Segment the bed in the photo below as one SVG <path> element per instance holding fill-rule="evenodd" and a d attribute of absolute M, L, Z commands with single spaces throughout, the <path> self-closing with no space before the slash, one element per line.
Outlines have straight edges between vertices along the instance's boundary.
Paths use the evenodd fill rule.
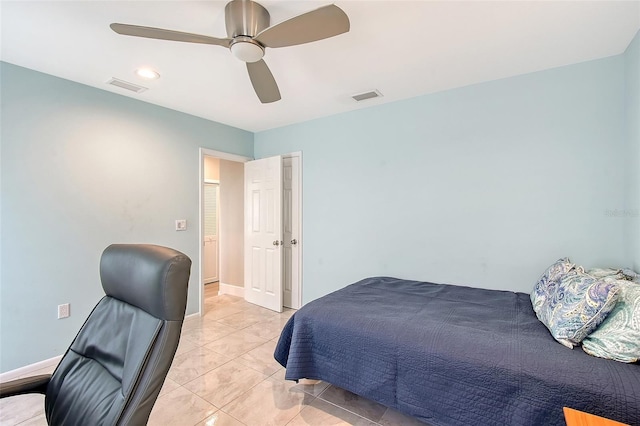
<path fill-rule="evenodd" d="M 433 426 L 456 425 L 565 425 L 561 407 L 565 406 L 633 425 L 640 425 L 640 366 L 592 357 L 579 348 L 568 349 L 554 340 L 547 329 L 536 317 L 528 294 L 404 280 L 386 277 L 376 277 L 363 280 L 309 303 L 295 313 L 284 327 L 274 354 L 277 361 L 286 368 L 286 380 L 319 379 L 415 417 Z"/>

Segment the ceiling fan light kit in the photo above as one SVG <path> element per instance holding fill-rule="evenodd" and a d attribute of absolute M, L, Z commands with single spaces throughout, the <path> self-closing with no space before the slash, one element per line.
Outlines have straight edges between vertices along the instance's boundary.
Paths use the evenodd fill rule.
<path fill-rule="evenodd" d="M 244 62 L 250 63 L 259 61 L 264 55 L 264 48 L 250 37 L 237 36 L 231 43 L 230 48 L 233 55 L 240 60 Z"/>
<path fill-rule="evenodd" d="M 281 99 L 279 89 L 271 72 L 263 59 L 267 47 L 274 48 L 298 45 L 329 38 L 349 31 L 350 27 L 349 19 L 342 9 L 332 4 L 297 16 L 270 27 L 270 13 L 260 4 L 251 0 L 233 0 L 225 6 L 225 21 L 228 38 L 218 38 L 157 28 L 117 23 L 113 23 L 109 26 L 118 34 L 132 36 L 175 41 L 217 45 L 228 48 L 235 57 L 245 62 L 251 82 L 258 97 L 262 103 L 271 103 Z"/>

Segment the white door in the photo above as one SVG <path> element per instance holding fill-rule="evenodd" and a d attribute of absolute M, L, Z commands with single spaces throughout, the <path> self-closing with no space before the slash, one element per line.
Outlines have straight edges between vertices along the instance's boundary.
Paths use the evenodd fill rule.
<path fill-rule="evenodd" d="M 219 185 L 211 183 L 204 183 L 204 234 L 203 241 L 204 247 L 203 252 L 204 274 L 204 284 L 219 281 L 219 239 L 218 235 L 219 199 L 218 191 Z"/>
<path fill-rule="evenodd" d="M 301 308 L 300 285 L 300 187 L 300 157 L 294 156 L 292 157 L 287 157 L 283 159 L 283 239 L 284 243 L 283 250 L 283 306 L 290 308 L 297 309 Z"/>
<path fill-rule="evenodd" d="M 280 156 L 246 162 L 244 167 L 245 175 L 245 299 L 250 302 L 278 312 L 282 312 L 282 178 L 282 160 Z"/>

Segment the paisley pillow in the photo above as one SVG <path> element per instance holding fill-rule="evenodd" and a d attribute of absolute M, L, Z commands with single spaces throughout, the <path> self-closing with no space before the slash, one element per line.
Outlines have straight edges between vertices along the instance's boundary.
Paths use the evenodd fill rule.
<path fill-rule="evenodd" d="M 570 348 L 578 344 L 588 335 L 600 325 L 615 306 L 618 298 L 619 286 L 615 281 L 604 282 L 588 275 L 579 270 L 575 269 L 570 271 L 558 280 L 549 283 L 546 299 L 537 313 L 538 318 L 546 325 L 555 339 L 562 344 Z"/>
<path fill-rule="evenodd" d="M 539 279 L 534 288 L 530 296 L 534 311 L 538 313 L 548 296 L 548 292 L 549 284 L 559 279 L 576 266 L 570 262 L 569 258 L 562 258 L 558 260 L 547 269 Z"/>
<path fill-rule="evenodd" d="M 609 278 L 617 280 L 623 280 L 627 279 L 625 275 L 622 270 L 618 269 L 608 268 L 593 268 L 585 272 L 593 277 L 601 279 L 604 278 Z"/>
<path fill-rule="evenodd" d="M 591 355 L 603 358 L 630 363 L 640 360 L 640 284 L 630 281 L 617 281 L 620 291 L 619 299 L 615 307 L 601 325 L 592 333 L 583 340 L 583 350 Z"/>
<path fill-rule="evenodd" d="M 633 281 L 637 283 L 640 283 L 640 274 L 630 269 L 623 269 L 622 272 L 625 276 L 625 280 Z"/>

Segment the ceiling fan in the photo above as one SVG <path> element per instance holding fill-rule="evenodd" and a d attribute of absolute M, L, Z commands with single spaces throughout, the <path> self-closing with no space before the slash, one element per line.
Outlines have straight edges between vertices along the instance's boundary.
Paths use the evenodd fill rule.
<path fill-rule="evenodd" d="M 225 6 L 225 20 L 228 38 L 219 38 L 158 28 L 116 23 L 109 25 L 118 34 L 156 39 L 216 45 L 229 48 L 235 57 L 245 62 L 251 82 L 258 97 L 262 103 L 270 103 L 280 100 L 281 96 L 276 81 L 264 60 L 265 48 L 274 48 L 292 46 L 329 38 L 349 31 L 350 25 L 348 17 L 343 10 L 332 4 L 304 13 L 270 27 L 270 14 L 263 6 L 251 0 L 232 0 Z"/>

